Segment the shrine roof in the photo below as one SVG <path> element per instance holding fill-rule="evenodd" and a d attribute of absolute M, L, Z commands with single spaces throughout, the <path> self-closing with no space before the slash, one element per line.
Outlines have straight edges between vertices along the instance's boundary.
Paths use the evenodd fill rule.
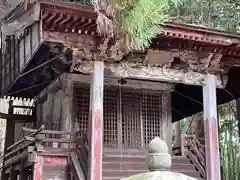
<path fill-rule="evenodd" d="M 176 47 L 179 48 L 181 44 L 187 42 L 191 49 L 199 48 L 198 51 L 201 51 L 201 48 L 208 48 L 208 52 L 218 53 L 225 55 L 224 60 L 234 61 L 239 61 L 240 53 L 240 34 L 236 34 L 216 29 L 206 28 L 183 24 L 169 22 L 164 24 L 162 28 L 160 28 L 159 33 L 156 38 L 153 39 L 153 47 L 165 46 L 173 41 L 177 43 Z M 97 15 L 92 6 L 73 3 L 50 0 L 38 0 L 37 4 L 33 4 L 38 7 L 39 20 L 42 19 L 43 30 L 54 32 L 52 31 L 75 34 L 81 34 L 94 37 L 98 37 L 97 30 L 97 25 L 96 23 Z M 178 84 L 172 94 L 173 102 L 173 121 L 181 119 L 200 111 L 203 109 L 202 100 L 202 86 L 191 86 L 182 84 Z M 228 73 L 229 79 L 225 89 L 218 89 L 217 93 L 218 95 L 218 105 L 240 97 L 240 86 L 237 77 L 240 77 L 240 68 L 231 66 L 231 68 Z M 3 19 L 3 23 L 11 22 L 19 18 L 19 14 L 25 13 L 23 5 L 19 5 Z M 230 55 L 231 59 L 227 59 Z M 240 67 L 240 62 L 238 62 L 238 63 Z"/>
<path fill-rule="evenodd" d="M 68 2 L 49 0 L 39 0 L 36 5 L 40 7 L 38 11 L 41 11 L 41 17 L 45 25 L 45 29 L 49 30 L 80 33 L 90 35 L 97 36 L 97 27 L 96 23 L 97 15 L 92 6 L 82 4 L 74 2 Z M 167 22 L 160 29 L 158 34 L 157 39 L 169 38 L 173 39 L 186 40 L 206 44 L 210 44 L 218 46 L 231 46 L 236 44 L 240 44 L 240 34 L 227 32 L 222 30 L 189 25 L 171 22 Z M 8 21 L 13 18 L 18 18 L 20 10 L 23 14 L 23 3 L 16 7 L 16 8 L 6 15 L 3 21 Z"/>

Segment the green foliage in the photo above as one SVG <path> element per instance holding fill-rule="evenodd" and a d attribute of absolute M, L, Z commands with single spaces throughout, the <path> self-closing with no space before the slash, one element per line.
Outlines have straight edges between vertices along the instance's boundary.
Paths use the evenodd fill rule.
<path fill-rule="evenodd" d="M 183 2 L 176 8 L 171 9 L 171 15 L 173 20 L 179 22 L 191 24 L 213 28 L 219 28 L 230 31 L 235 32 L 240 30 L 240 20 L 239 22 L 240 16 L 240 2 L 235 0 L 184 0 L 180 0 Z"/>
<path fill-rule="evenodd" d="M 131 49 L 138 50 L 142 50 L 150 45 L 151 39 L 156 36 L 157 33 L 159 33 L 159 28 L 163 23 L 169 19 L 169 11 L 172 4 L 177 5 L 179 0 L 129 0 L 125 2 L 125 6 L 124 10 L 120 4 L 120 0 L 117 4 L 112 4 L 112 6 L 115 10 L 116 14 L 115 19 L 116 24 L 119 30 L 124 37 L 127 46 Z"/>
<path fill-rule="evenodd" d="M 112 32 L 112 31 L 109 27 L 116 28 L 115 33 L 116 31 L 117 36 L 123 39 L 125 46 L 130 50 L 143 50 L 147 47 L 149 47 L 151 39 L 155 37 L 158 32 L 159 34 L 161 25 L 170 18 L 169 13 L 170 9 L 177 6 L 180 0 L 106 0 L 102 1 L 98 0 L 92 0 L 97 10 L 102 9 L 105 11 L 105 16 L 113 22 L 107 22 L 106 17 L 104 17 L 99 12 L 98 25 L 107 25 L 108 28 L 105 27 L 100 30 L 101 32 L 102 30 Z M 104 6 L 105 8 L 100 7 Z"/>
<path fill-rule="evenodd" d="M 237 155 L 240 151 L 239 137 L 238 132 L 238 122 L 236 118 L 236 110 L 235 101 L 233 101 L 222 105 L 218 107 L 219 116 L 220 120 L 220 141 L 221 153 L 221 157 L 223 161 L 223 180 L 236 180 L 240 179 L 240 161 L 238 158 L 237 160 Z"/>

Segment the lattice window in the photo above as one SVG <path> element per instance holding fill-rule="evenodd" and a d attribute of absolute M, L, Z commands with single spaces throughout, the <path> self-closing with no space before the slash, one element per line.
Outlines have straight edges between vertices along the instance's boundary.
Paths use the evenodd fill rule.
<path fill-rule="evenodd" d="M 84 131 L 87 132 L 88 132 L 88 128 L 89 114 L 89 109 L 90 95 L 89 88 L 75 88 L 75 108 L 75 117 L 78 120 L 79 129 Z"/>
<path fill-rule="evenodd" d="M 104 138 L 104 147 L 117 147 L 119 143 L 124 147 L 136 148 L 137 147 L 143 147 L 149 143 L 155 136 L 161 136 L 162 103 L 162 97 L 161 93 L 155 94 L 148 92 L 142 92 L 136 90 L 132 91 L 128 91 L 127 89 L 122 89 L 122 98 L 121 96 L 122 103 L 119 103 L 119 92 L 114 88 L 104 88 Z M 89 88 L 75 88 L 75 116 L 79 122 L 79 128 L 84 131 L 88 133 L 89 110 L 89 106 L 90 96 Z M 119 118 L 118 114 L 120 109 L 122 109 L 122 119 L 117 119 Z M 122 138 L 122 143 L 117 141 Z M 120 121 L 121 126 L 118 126 Z"/>
<path fill-rule="evenodd" d="M 117 93 L 118 92 L 113 89 L 105 89 L 104 92 L 104 141 L 104 145 L 109 147 L 113 146 L 117 146 L 117 138 L 118 134 L 117 127 Z M 88 132 L 89 111 L 90 93 L 90 89 L 88 88 L 75 88 L 75 117 L 78 121 L 79 129 Z"/>
<path fill-rule="evenodd" d="M 156 95 L 158 94 L 143 93 L 142 96 L 141 101 L 142 99 L 142 117 L 144 133 L 144 144 L 147 145 L 154 137 L 162 135 L 161 134 L 161 111 L 162 111 L 161 106 L 161 94 Z"/>
<path fill-rule="evenodd" d="M 104 94 L 104 146 L 109 147 L 116 147 L 118 144 L 118 136 L 117 117 L 118 119 L 117 112 L 118 108 L 117 107 L 117 96 L 118 92 L 116 90 L 112 89 L 105 89 Z"/>
<path fill-rule="evenodd" d="M 122 95 L 122 129 L 123 135 L 122 133 L 123 145 L 125 147 L 141 147 L 141 132 L 140 113 L 140 94 L 136 92 L 124 92 L 123 90 Z"/>

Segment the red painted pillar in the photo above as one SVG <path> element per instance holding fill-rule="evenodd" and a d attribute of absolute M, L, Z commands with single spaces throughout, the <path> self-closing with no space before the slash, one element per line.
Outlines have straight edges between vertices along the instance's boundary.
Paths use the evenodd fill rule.
<path fill-rule="evenodd" d="M 102 155 L 103 133 L 103 100 L 104 78 L 104 62 L 96 61 L 95 60 L 93 71 L 90 88 L 90 129 L 91 136 L 90 149 L 91 147 L 90 154 L 90 161 L 89 176 L 88 180 L 101 180 L 102 178 Z"/>
<path fill-rule="evenodd" d="M 219 143 L 218 122 L 217 115 L 217 111 L 216 90 L 216 76 L 208 74 L 207 76 L 206 74 L 207 80 L 206 85 L 204 85 L 203 90 L 204 113 L 204 130 L 205 134 L 206 152 L 206 166 L 207 180 L 219 180 L 221 179 L 220 172 L 220 160 Z"/>
<path fill-rule="evenodd" d="M 41 156 L 37 156 L 36 161 L 34 164 L 33 173 L 33 180 L 40 180 L 42 179 L 42 175 L 43 161 L 43 157 Z"/>

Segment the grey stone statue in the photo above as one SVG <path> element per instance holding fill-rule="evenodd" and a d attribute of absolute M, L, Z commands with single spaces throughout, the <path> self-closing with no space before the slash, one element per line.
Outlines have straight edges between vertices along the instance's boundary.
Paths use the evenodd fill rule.
<path fill-rule="evenodd" d="M 169 170 L 171 166 L 171 157 L 169 153 L 168 155 L 168 148 L 166 144 L 161 138 L 157 137 L 155 137 L 149 144 L 148 151 L 147 162 L 150 172 L 137 174 L 121 180 L 198 180 L 195 178 L 193 178 L 183 174 L 169 171 Z"/>

